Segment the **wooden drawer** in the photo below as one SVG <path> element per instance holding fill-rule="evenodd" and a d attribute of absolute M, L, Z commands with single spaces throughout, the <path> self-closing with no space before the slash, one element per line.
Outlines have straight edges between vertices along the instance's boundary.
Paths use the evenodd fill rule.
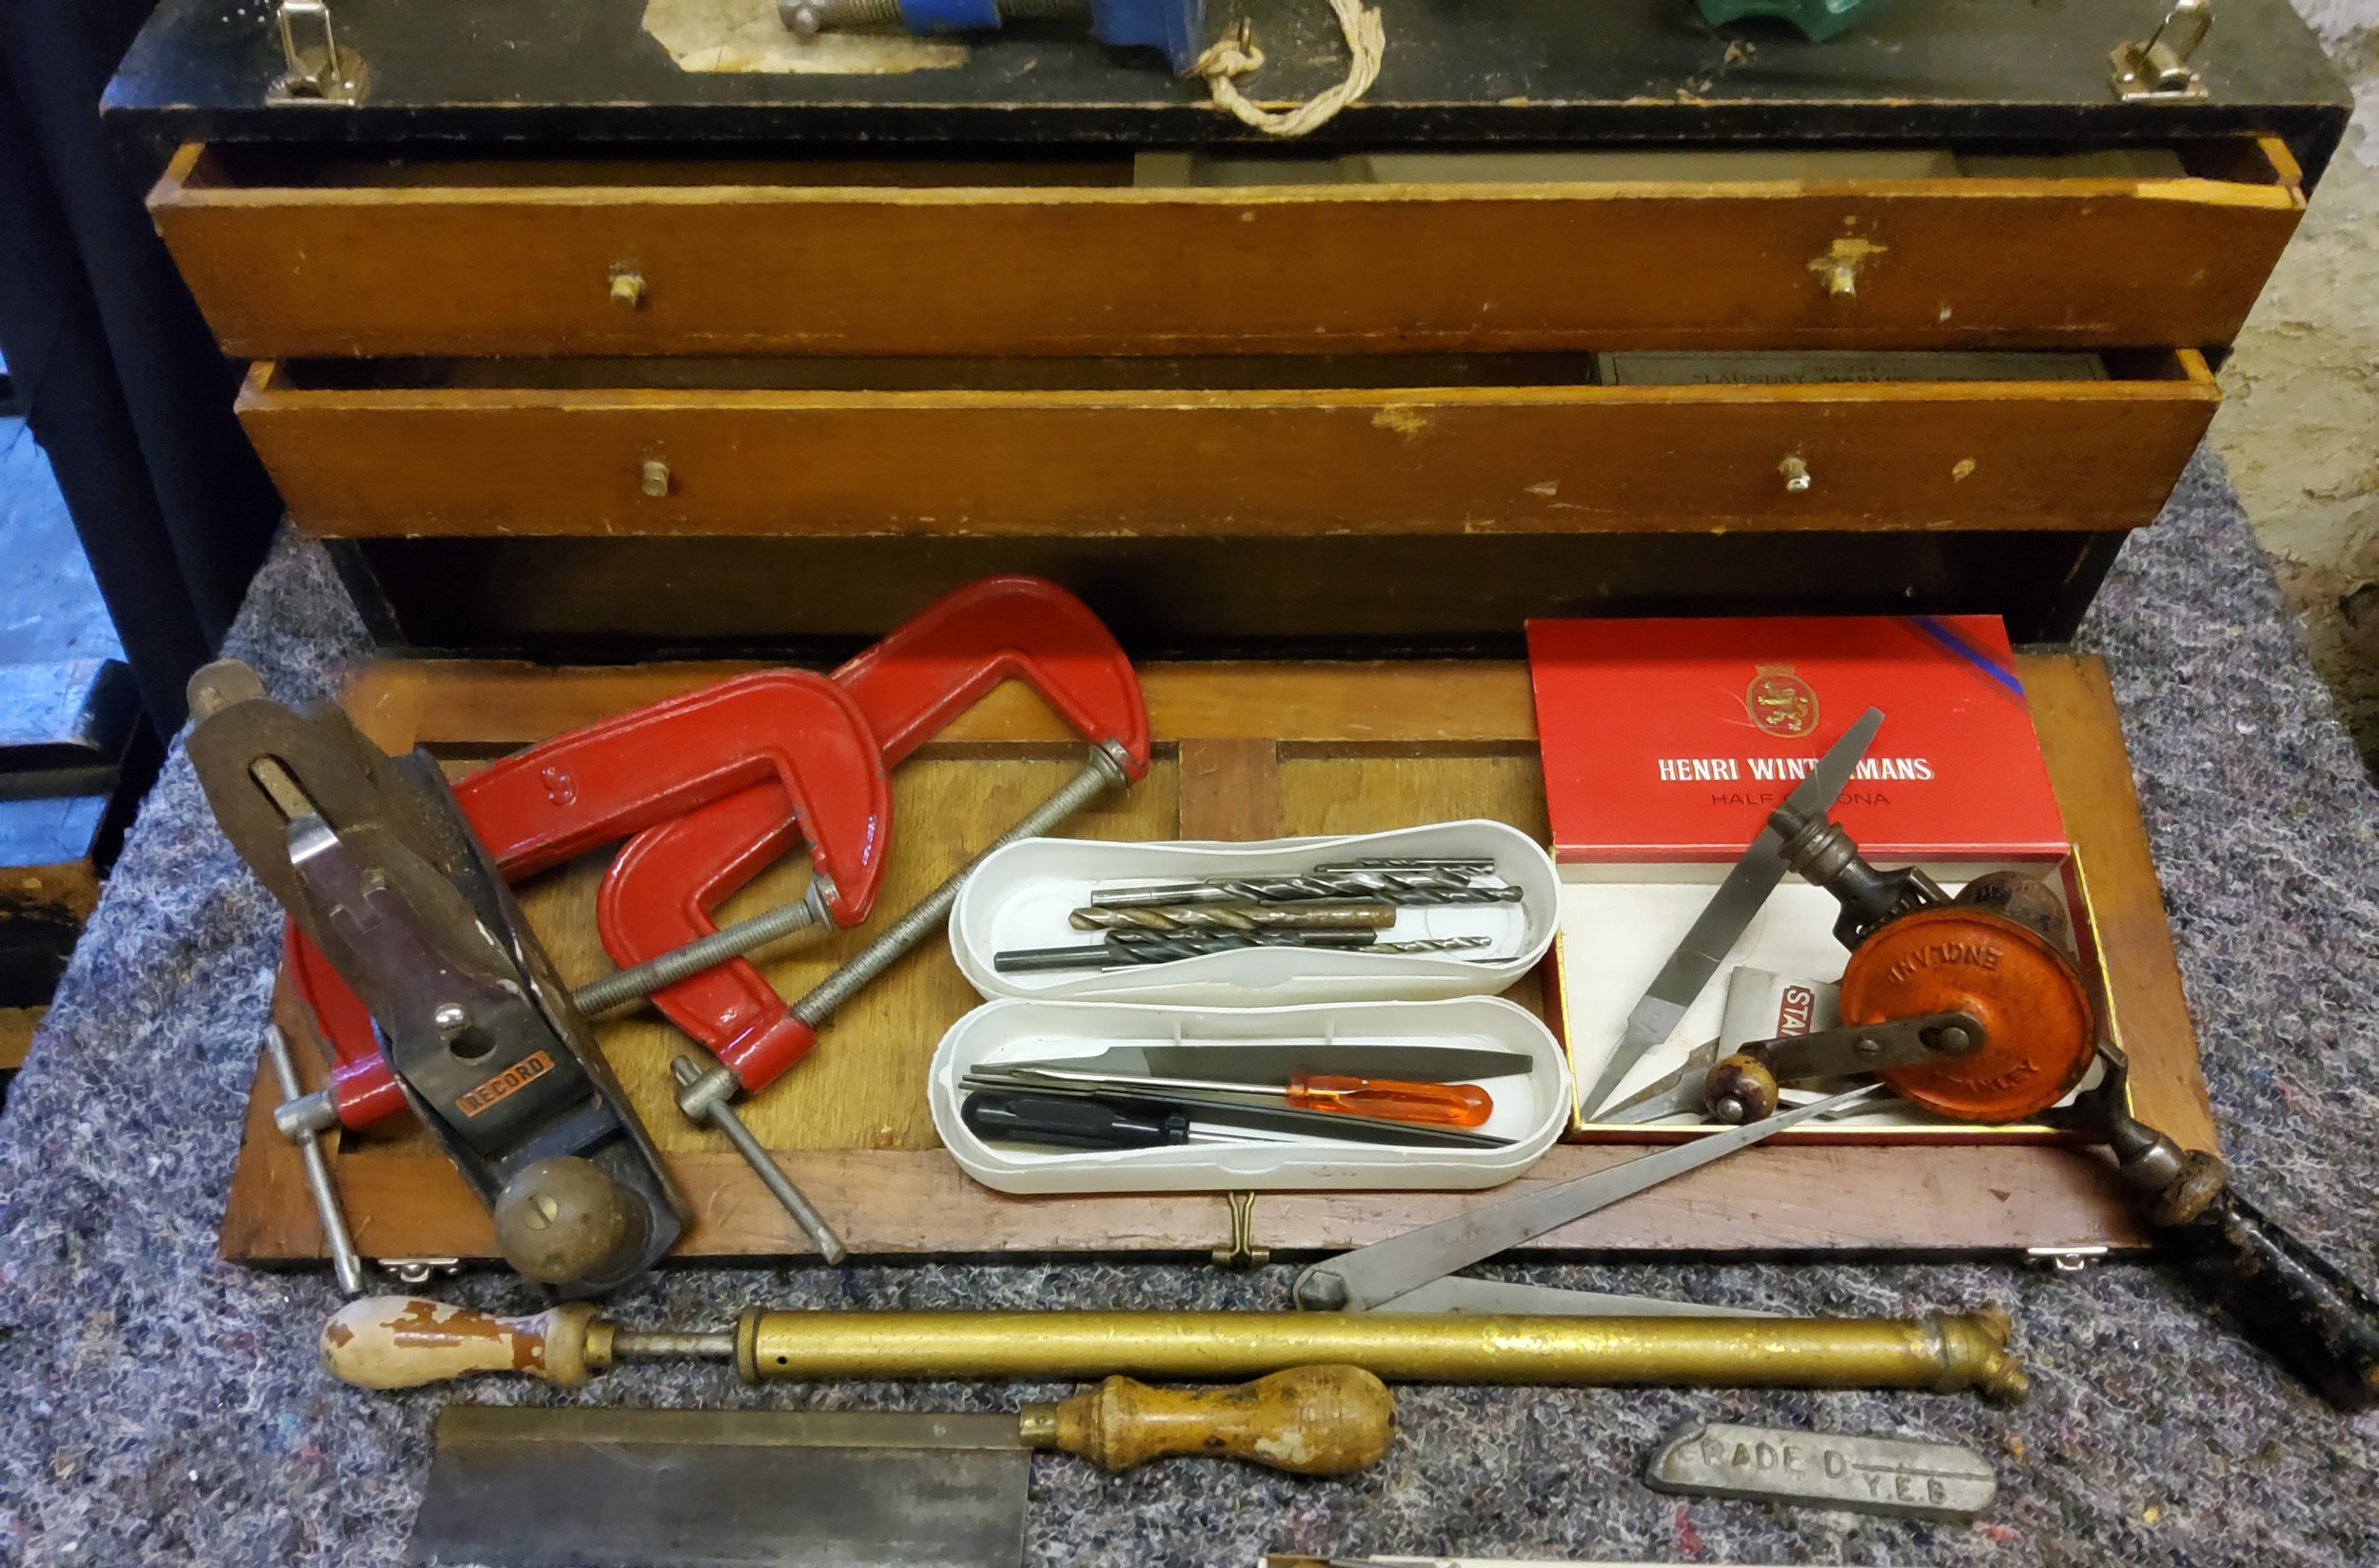
<path fill-rule="evenodd" d="M 2107 355 L 2105 380 L 1617 385 L 1570 383 L 1539 363 L 1492 358 L 1407 365 L 1416 384 L 1309 385 L 1300 368 L 1335 376 L 1345 363 L 1293 359 L 1224 362 L 1244 375 L 1219 379 L 1195 363 L 1126 361 L 1121 371 L 1151 373 L 1112 386 L 1118 363 L 1012 362 L 996 376 L 909 364 L 914 390 L 834 362 L 778 362 L 770 385 L 659 384 L 672 362 L 442 366 L 433 386 L 384 384 L 383 366 L 260 363 L 238 402 L 241 418 L 301 527 L 330 536 L 534 535 L 1104 536 L 1570 533 L 1795 529 L 2121 529 L 2152 520 L 2208 423 L 2219 396 L 2201 356 L 2183 350 Z M 596 369 L 612 384 L 580 384 Z"/>
<path fill-rule="evenodd" d="M 1319 183 L 1150 186 L 1124 153 L 1052 163 L 369 160 L 187 145 L 149 196 L 151 214 L 226 350 L 236 356 L 806 353 L 1059 354 L 1825 346 L 2207 345 L 2231 341 L 2303 211 L 2301 176 L 2284 146 L 2267 138 L 2198 142 L 2169 149 L 2015 160 L 1881 151 L 1846 166 L 1806 152 L 1575 154 L 1330 161 Z"/>

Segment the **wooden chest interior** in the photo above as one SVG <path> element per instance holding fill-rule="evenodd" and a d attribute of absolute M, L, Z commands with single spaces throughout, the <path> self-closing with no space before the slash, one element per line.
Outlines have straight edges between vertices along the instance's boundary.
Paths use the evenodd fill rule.
<path fill-rule="evenodd" d="M 1542 838 L 1547 831 L 1525 666 L 1474 663 L 1156 665 L 1144 670 L 1157 755 L 1147 780 L 1075 819 L 1074 834 L 1117 838 L 1242 838 L 1374 831 L 1452 816 L 1496 816 Z M 945 1028 L 978 1000 L 936 941 L 913 954 L 827 1025 L 813 1054 L 745 1106 L 747 1120 L 859 1254 L 902 1257 L 1021 1253 L 1207 1251 L 1229 1240 L 1224 1194 L 1015 1198 L 974 1186 L 937 1147 L 924 1107 L 925 1068 Z M 2137 1223 L 2099 1155 L 2074 1147 L 1762 1147 L 1542 1239 L 1543 1249 L 1975 1251 L 2144 1244 Z M 2138 1111 L 2201 1147 L 2212 1141 L 2191 1030 L 2104 673 L 2091 659 L 2038 656 L 2021 669 L 2075 855 L 2108 981 L 2114 1030 L 2133 1060 Z M 895 848 L 874 921 L 766 957 L 762 970 L 791 997 L 1036 803 L 1075 769 L 1080 747 L 1032 694 L 1004 686 L 895 772 Z M 364 732 L 391 751 L 423 743 L 456 769 L 729 673 L 716 664 L 575 671 L 458 662 L 387 661 L 358 671 L 344 698 Z M 599 1025 L 599 1038 L 698 1210 L 681 1252 L 698 1257 L 801 1254 L 799 1234 L 722 1140 L 686 1125 L 662 1086 L 684 1040 L 655 1015 L 630 1013 Z M 333 1166 L 360 1247 L 375 1258 L 489 1256 L 487 1219 L 440 1153 L 413 1129 L 345 1139 Z M 272 1131 L 270 1075 L 260 1076 L 223 1237 L 226 1255 L 258 1262 L 318 1257 L 322 1241 L 289 1145 Z M 1353 1245 L 1492 1195 L 1347 1192 L 1258 1195 L 1252 1208 L 1255 1242 L 1284 1252 Z M 599 857 L 547 874 L 526 887 L 524 908 L 573 985 L 607 968 L 592 929 Z M 1560 1145 L 1523 1182 L 1555 1181 L 1631 1155 L 1625 1147 Z M 765 873 L 724 910 L 729 916 L 797 894 L 807 872 L 796 857 Z M 309 1018 L 284 986 L 276 1015 L 302 1044 L 314 1041 Z M 1524 1006 L 1542 1007 L 1534 975 L 1508 993 Z"/>

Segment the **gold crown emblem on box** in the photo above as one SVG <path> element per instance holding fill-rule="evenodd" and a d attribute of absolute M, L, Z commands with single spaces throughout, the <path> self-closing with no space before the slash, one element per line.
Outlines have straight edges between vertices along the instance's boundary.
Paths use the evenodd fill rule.
<path fill-rule="evenodd" d="M 1818 728 L 1819 708 L 1818 695 L 1808 682 L 1795 674 L 1790 664 L 1759 665 L 1744 696 L 1746 712 L 1754 726 L 1766 735 L 1785 740 L 1810 735 Z"/>

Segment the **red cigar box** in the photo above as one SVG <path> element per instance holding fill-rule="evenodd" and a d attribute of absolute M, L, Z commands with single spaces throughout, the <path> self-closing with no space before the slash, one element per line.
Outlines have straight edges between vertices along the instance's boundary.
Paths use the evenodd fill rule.
<path fill-rule="evenodd" d="M 1550 1009 L 1568 1047 L 1581 1094 L 1596 1081 L 1636 1002 L 1768 814 L 1871 705 L 1884 720 L 1833 814 L 1879 866 L 1921 864 L 1951 892 L 1986 872 L 2015 868 L 2050 883 L 2065 896 L 2084 970 L 2096 983 L 2094 959 L 2063 828 L 2004 629 L 1995 617 L 1546 620 L 1528 625 L 1530 661 L 1554 851 L 1563 880 Z M 1651 1085 L 1719 1030 L 1730 974 L 1739 965 L 1818 981 L 1838 979 L 1847 955 L 1830 935 L 1837 908 L 1828 894 L 1787 876 L 1672 1035 L 1628 1076 L 1614 1100 Z M 2042 1127 L 1965 1127 L 1897 1107 L 1804 1134 L 1818 1140 L 2041 1137 Z M 1580 1106 L 1572 1137 L 1677 1138 L 1696 1135 L 1685 1122 L 1616 1129 Z"/>

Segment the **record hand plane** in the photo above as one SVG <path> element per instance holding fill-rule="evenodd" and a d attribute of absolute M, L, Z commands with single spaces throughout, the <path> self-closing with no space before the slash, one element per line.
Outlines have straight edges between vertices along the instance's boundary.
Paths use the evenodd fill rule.
<path fill-rule="evenodd" d="M 688 1208 L 487 852 L 469 827 L 435 762 L 423 752 L 389 758 L 330 703 L 302 714 L 270 699 L 246 665 L 223 660 L 192 677 L 190 755 L 217 819 L 243 859 L 371 1012 L 381 1050 L 403 1094 L 491 1212 L 499 1248 L 516 1270 L 567 1297 L 602 1294 L 643 1272 L 672 1245 L 690 1219 Z"/>

